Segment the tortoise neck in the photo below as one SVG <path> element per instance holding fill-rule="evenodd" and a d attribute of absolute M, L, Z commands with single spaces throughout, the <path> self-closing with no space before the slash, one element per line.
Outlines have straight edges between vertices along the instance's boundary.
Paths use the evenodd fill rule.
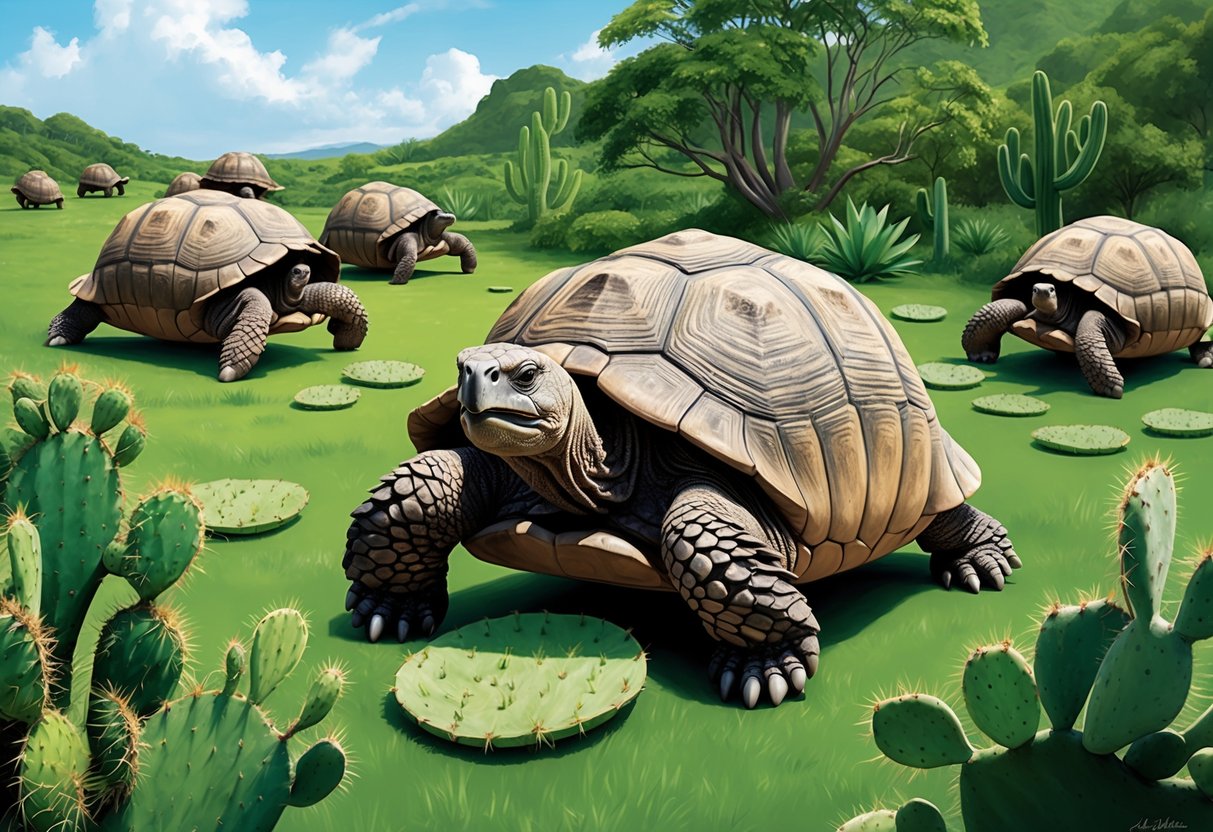
<path fill-rule="evenodd" d="M 563 510 L 579 514 L 604 514 L 630 499 L 634 492 L 638 473 L 638 438 L 634 421 L 611 408 L 597 408 L 598 420 L 592 416 L 578 388 L 574 384 L 574 394 L 567 428 L 560 442 L 546 453 L 528 457 L 510 457 L 505 460 L 536 493 Z"/>

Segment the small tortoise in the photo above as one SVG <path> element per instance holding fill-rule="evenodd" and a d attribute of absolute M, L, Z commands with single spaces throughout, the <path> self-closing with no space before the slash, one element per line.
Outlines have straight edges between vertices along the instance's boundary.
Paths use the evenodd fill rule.
<path fill-rule="evenodd" d="M 129 177 L 121 177 L 110 165 L 103 163 L 96 163 L 85 168 L 80 176 L 77 191 L 78 197 L 84 197 L 86 193 L 101 191 L 106 198 L 111 197 L 116 188 L 119 197 L 125 195 L 124 186 L 130 182 Z"/>
<path fill-rule="evenodd" d="M 101 323 L 170 341 L 221 342 L 219 380 L 226 382 L 242 378 L 258 362 L 269 334 L 298 331 L 328 320 L 335 350 L 351 350 L 361 345 L 367 330 L 367 317 L 361 302 L 349 288 L 338 284 L 340 261 L 336 254 L 316 242 L 296 218 L 275 205 L 211 190 L 200 190 L 142 205 L 123 218 L 103 246 L 93 271 L 74 280 L 69 289 L 76 299 L 50 322 L 47 344 L 53 346 L 78 343 Z"/>
<path fill-rule="evenodd" d="M 475 248 L 464 235 L 447 231 L 457 218 L 416 191 L 376 180 L 347 193 L 329 214 L 319 241 L 338 252 L 344 262 L 370 269 L 394 269 L 390 284 L 406 284 L 411 277 L 417 262 L 445 255 L 459 256 L 463 273 L 473 273 L 477 264 Z"/>
<path fill-rule="evenodd" d="M 1021 564 L 1001 524 L 964 502 L 981 484 L 975 461 L 944 431 L 908 352 L 877 308 L 844 281 L 813 266 L 732 238 L 689 229 L 548 275 L 523 292 L 492 328 L 485 346 L 466 349 L 458 355 L 458 384 L 409 415 L 409 434 L 419 454 L 388 473 L 353 515 L 342 566 L 352 585 L 345 602 L 370 639 L 433 632 L 446 614 L 448 554 L 459 541 L 480 559 L 515 568 L 624 586 L 677 591 L 720 645 L 709 669 L 725 699 L 737 688 L 749 708 L 765 693 L 776 705 L 818 667 L 818 624 L 799 585 L 860 566 L 914 540 L 931 555 L 930 570 L 944 586 L 1003 588 L 1005 577 Z"/>
<path fill-rule="evenodd" d="M 1001 335 L 1008 330 L 1034 345 L 1060 352 L 1075 353 L 1081 371 L 1094 393 L 1115 398 L 1123 396 L 1124 380 L 1113 359 L 1161 355 L 1186 346 L 1200 368 L 1213 367 L 1213 343 L 1200 340 L 1213 322 L 1213 303 L 1196 260 L 1185 245 L 1159 229 L 1109 215 L 1081 220 L 1043 237 L 1020 258 L 1009 275 L 993 286 L 992 301 L 979 309 L 967 323 L 962 336 L 962 346 L 970 360 L 989 364 L 998 359 Z"/>
<path fill-rule="evenodd" d="M 201 177 L 197 174 L 193 172 L 183 172 L 175 177 L 168 187 L 165 193 L 166 197 L 174 196 L 179 194 L 201 189 Z"/>
<path fill-rule="evenodd" d="M 57 183 L 43 170 L 31 170 L 20 177 L 11 189 L 14 194 L 19 205 L 23 208 L 37 208 L 42 205 L 54 203 L 58 209 L 62 209 L 64 198 Z"/>
<path fill-rule="evenodd" d="M 200 188 L 224 191 L 241 197 L 262 199 L 267 192 L 283 190 L 283 186 L 274 181 L 259 158 L 248 152 L 228 152 L 217 158 L 200 180 Z"/>

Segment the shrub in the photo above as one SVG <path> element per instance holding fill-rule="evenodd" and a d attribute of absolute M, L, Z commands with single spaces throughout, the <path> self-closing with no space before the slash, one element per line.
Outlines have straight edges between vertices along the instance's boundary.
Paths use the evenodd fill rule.
<path fill-rule="evenodd" d="M 532 247 L 542 249 L 553 249 L 568 248 L 567 236 L 571 225 L 578 217 L 568 212 L 544 215 L 531 228 L 529 242 Z"/>
<path fill-rule="evenodd" d="M 821 250 L 826 241 L 826 236 L 819 223 L 813 222 L 808 224 L 794 223 L 773 224 L 766 240 L 767 246 L 785 255 L 807 262 L 813 262 L 820 259 Z"/>
<path fill-rule="evenodd" d="M 908 253 L 918 239 L 917 234 L 901 239 L 909 218 L 892 225 L 887 222 L 888 204 L 877 212 L 865 202 L 858 209 L 848 197 L 845 225 L 830 213 L 831 224 L 824 227 L 827 238 L 816 263 L 851 282 L 866 282 L 879 279 L 900 277 L 913 272 L 922 261 L 914 259 Z"/>
<path fill-rule="evenodd" d="M 599 252 L 612 251 L 638 242 L 643 236 L 639 219 L 632 214 L 624 211 L 599 211 L 582 215 L 573 221 L 566 234 L 566 240 L 569 250 L 576 252 Z"/>
<path fill-rule="evenodd" d="M 960 250 L 971 255 L 984 255 L 1004 247 L 1010 241 L 1010 237 L 1002 227 L 982 219 L 967 219 L 958 223 L 952 233 L 952 242 Z"/>
<path fill-rule="evenodd" d="M 441 192 L 443 208 L 454 214 L 459 219 L 467 221 L 477 219 L 480 213 L 482 200 L 479 195 L 464 189 L 444 187 Z"/>

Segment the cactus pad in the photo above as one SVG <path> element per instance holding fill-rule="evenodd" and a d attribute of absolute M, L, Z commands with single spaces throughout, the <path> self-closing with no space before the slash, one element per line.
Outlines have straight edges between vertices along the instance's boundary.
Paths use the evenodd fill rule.
<path fill-rule="evenodd" d="M 1213 548 L 1205 552 L 1197 565 L 1186 589 L 1174 626 L 1176 634 L 1190 641 L 1213 638 Z"/>
<path fill-rule="evenodd" d="M 351 407 L 360 399 L 360 392 L 356 389 L 342 385 L 317 385 L 302 389 L 294 396 L 293 403 L 299 408 L 307 410 L 336 410 Z"/>
<path fill-rule="evenodd" d="M 37 620 L 19 605 L 7 598 L 0 598 L 0 720 L 14 720 L 26 723 L 34 722 L 50 700 L 47 681 L 49 659 L 48 650 L 49 642 Z"/>
<path fill-rule="evenodd" d="M 302 615 L 294 608 L 281 608 L 267 613 L 256 626 L 249 664 L 250 672 L 249 701 L 259 705 L 293 670 L 301 659 L 306 647 L 308 636 L 308 627 Z"/>
<path fill-rule="evenodd" d="M 840 826 L 836 832 L 896 832 L 897 828 L 896 821 L 896 814 L 889 810 L 876 810 L 854 818 Z"/>
<path fill-rule="evenodd" d="M 344 779 L 346 768 L 346 756 L 344 751 L 336 740 L 329 738 L 318 742 L 300 757 L 295 766 L 295 779 L 292 785 L 288 801 L 289 805 L 297 807 L 307 807 L 315 804 L 330 794 Z"/>
<path fill-rule="evenodd" d="M 22 750 L 19 788 L 22 813 L 28 826 L 37 832 L 66 832 L 86 829 L 84 784 L 89 763 L 89 752 L 86 737 L 64 714 L 49 710 L 32 729 Z"/>
<path fill-rule="evenodd" d="M 917 369 L 925 385 L 930 388 L 944 390 L 956 390 L 976 388 L 985 380 L 986 376 L 982 371 L 972 366 L 961 364 L 949 364 L 938 362 L 930 362 L 918 365 Z"/>
<path fill-rule="evenodd" d="M 174 695 L 185 666 L 185 637 L 171 612 L 149 603 L 144 603 L 118 612 L 102 626 L 94 660 L 93 687 L 111 689 L 123 695 L 132 709 L 142 717 L 153 713 Z"/>
<path fill-rule="evenodd" d="M 920 768 L 929 768 L 967 762 L 972 756 L 973 750 L 956 715 L 948 705 L 936 697 L 923 694 L 907 694 L 896 698 L 884 701 L 875 706 L 872 721 L 873 734 L 878 748 L 891 759 L 904 765 Z"/>
<path fill-rule="evenodd" d="M 309 492 L 299 484 L 278 480 L 257 480 L 223 479 L 200 484 L 190 489 L 202 506 L 206 530 L 229 535 L 256 534 L 283 526 L 301 513 L 309 499 Z"/>
<path fill-rule="evenodd" d="M 377 360 L 352 363 L 342 370 L 343 379 L 353 384 L 376 388 L 396 388 L 409 386 L 418 383 L 424 375 L 424 369 L 412 363 L 392 360 Z"/>
<path fill-rule="evenodd" d="M 1099 667 L 1111 643 L 1130 621 L 1127 614 L 1113 603 L 1101 599 L 1074 606 L 1056 606 L 1049 610 L 1042 622 L 1036 644 L 1034 664 L 1039 697 L 1055 730 L 1068 730 L 1072 728 L 1087 698 Z"/>
<path fill-rule="evenodd" d="M 1104 455 L 1120 452 L 1130 441 L 1130 436 L 1116 427 L 1101 425 L 1056 425 L 1039 428 L 1032 433 L 1033 439 L 1041 446 L 1048 449 L 1072 455 Z"/>
<path fill-rule="evenodd" d="M 202 547 L 204 535 L 198 503 L 185 491 L 166 489 L 143 500 L 134 509 L 130 519 L 131 527 L 124 547 L 110 546 L 103 555 L 105 566 L 112 573 L 126 578 L 144 600 L 151 600 L 179 581 Z"/>
<path fill-rule="evenodd" d="M 442 635 L 418 652 L 409 654 L 396 676 L 395 694 L 403 709 L 427 731 L 457 743 L 488 748 L 539 745 L 586 732 L 617 715 L 642 690 L 648 669 L 645 654 L 631 634 L 609 622 L 591 617 L 535 613 L 481 621 Z"/>
<path fill-rule="evenodd" d="M 1035 735 L 1039 725 L 1040 707 L 1035 684 L 1031 671 L 1021 654 L 1006 644 L 979 648 L 972 653 L 966 663 L 963 676 L 963 691 L 969 713 L 977 727 L 990 738 L 1007 748 L 1017 748 L 1031 741 Z"/>
<path fill-rule="evenodd" d="M 1152 432 L 1168 436 L 1181 437 L 1201 437 L 1213 435 L 1213 413 L 1176 408 L 1165 408 L 1146 413 L 1142 417 L 1142 422 Z"/>
<path fill-rule="evenodd" d="M 487 286 L 487 291 L 491 293 L 510 293 L 514 291 L 513 287 L 505 286 Z"/>
<path fill-rule="evenodd" d="M 947 314 L 947 309 L 940 306 L 921 304 L 903 304 L 893 307 L 890 311 L 891 316 L 896 319 L 913 322 L 935 322 L 943 320 Z"/>
<path fill-rule="evenodd" d="M 947 832 L 947 827 L 943 817 L 938 808 L 928 801 L 918 798 L 909 801 L 897 810 L 895 818 L 897 832 Z"/>
<path fill-rule="evenodd" d="M 1014 417 L 1027 417 L 1043 415 L 1050 409 L 1050 405 L 1039 398 L 1020 394 L 997 394 L 977 398 L 972 401 L 973 408 L 980 412 L 995 415 Z"/>
<path fill-rule="evenodd" d="M 1184 737 L 1171 730 L 1163 730 L 1140 738 L 1133 743 L 1126 752 L 1123 759 L 1126 764 L 1147 780 L 1162 780 L 1173 776 L 1186 764 L 1189 754 Z"/>

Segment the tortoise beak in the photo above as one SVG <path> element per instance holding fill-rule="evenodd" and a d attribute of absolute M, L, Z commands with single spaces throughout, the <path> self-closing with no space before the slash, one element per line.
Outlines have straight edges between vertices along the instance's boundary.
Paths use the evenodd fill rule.
<path fill-rule="evenodd" d="M 477 357 L 469 357 L 461 362 L 457 396 L 464 412 L 476 416 L 492 411 L 533 418 L 539 415 L 533 401 L 516 390 L 496 358 L 484 355 Z"/>

